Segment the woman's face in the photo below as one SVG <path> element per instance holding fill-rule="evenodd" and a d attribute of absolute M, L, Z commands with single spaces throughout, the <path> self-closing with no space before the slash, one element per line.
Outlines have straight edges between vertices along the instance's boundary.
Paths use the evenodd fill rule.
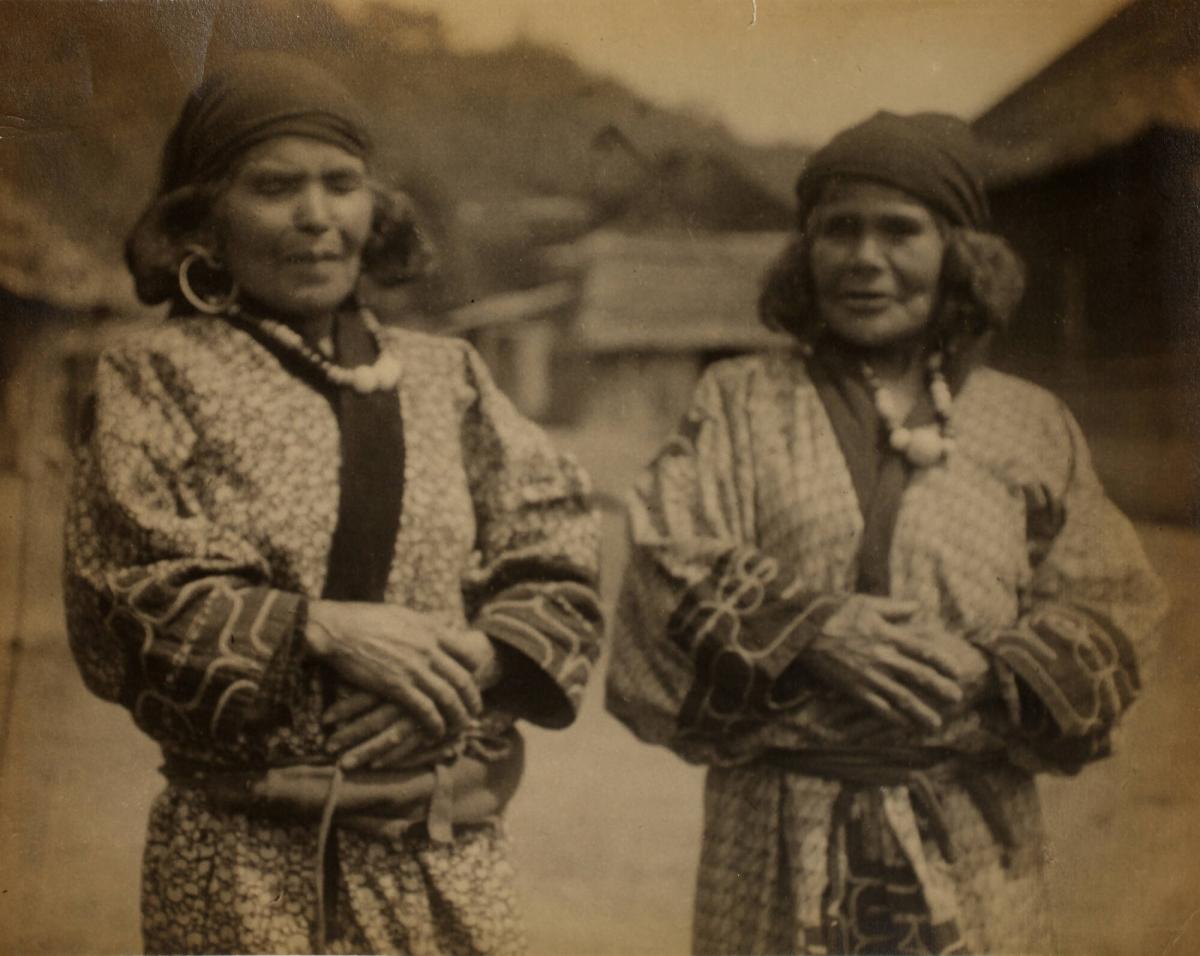
<path fill-rule="evenodd" d="M 853 180 L 830 184 L 809 219 L 810 268 L 821 318 L 829 329 L 846 342 L 868 348 L 886 348 L 914 339 L 928 326 L 936 303 L 945 244 L 938 221 L 926 206 L 900 190 L 863 180 Z"/>
<path fill-rule="evenodd" d="M 243 293 L 275 312 L 299 318 L 319 317 L 335 309 L 353 292 L 361 271 L 361 254 L 371 228 L 373 204 L 363 160 L 331 144 L 301 136 L 279 136 L 249 148 L 218 203 L 216 221 L 223 260 Z"/>

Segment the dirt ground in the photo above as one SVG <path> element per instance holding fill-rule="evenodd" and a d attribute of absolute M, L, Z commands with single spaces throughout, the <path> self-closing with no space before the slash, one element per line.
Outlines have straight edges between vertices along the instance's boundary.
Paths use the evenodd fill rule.
<path fill-rule="evenodd" d="M 62 472 L 50 466 L 31 484 L 0 476 L 0 702 L 4 721 L 0 773 L 0 953 L 118 953 L 138 950 L 138 871 L 146 809 L 159 786 L 156 751 L 121 710 L 87 695 L 68 657 L 59 612 L 58 571 Z M 1082 956 L 1144 954 L 1183 956 L 1200 951 L 1200 798 L 1200 754 L 1197 749 L 1200 607 L 1193 570 L 1200 564 L 1200 534 L 1148 524 L 1140 528 L 1151 557 L 1169 582 L 1176 603 L 1153 681 L 1127 724 L 1119 754 L 1072 779 L 1043 781 L 1049 838 L 1046 854 L 1063 952 Z M 702 771 L 642 745 L 603 712 L 598 680 L 576 725 L 566 732 L 529 731 L 528 773 L 509 815 L 534 955 L 687 953 L 691 895 L 700 833 Z M 575 448 L 605 492 L 622 490 L 650 445 L 615 430 L 562 433 L 562 442 Z M 622 559 L 621 520 L 612 512 L 605 514 L 605 586 L 610 595 Z M 15 655 L 7 649 L 18 618 L 23 648 Z"/>

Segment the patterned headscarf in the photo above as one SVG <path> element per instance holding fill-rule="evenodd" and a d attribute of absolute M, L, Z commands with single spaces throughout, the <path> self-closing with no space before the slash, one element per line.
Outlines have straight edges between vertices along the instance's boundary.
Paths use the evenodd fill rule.
<path fill-rule="evenodd" d="M 164 194 L 186 185 L 210 182 L 228 172 L 247 149 L 277 135 L 300 135 L 329 143 L 365 160 L 370 157 L 371 141 L 364 111 L 355 98 L 336 79 L 311 62 L 289 54 L 259 52 L 241 54 L 207 77 L 201 85 L 190 95 L 163 151 L 160 192 Z"/>
<path fill-rule="evenodd" d="M 840 133 L 809 159 L 796 184 L 799 222 L 802 226 L 819 200 L 823 186 L 832 179 L 860 177 L 905 191 L 947 217 L 953 225 L 985 230 L 991 221 L 983 183 L 981 150 L 969 126 L 951 114 L 923 113 L 906 116 L 880 111 L 869 119 Z"/>

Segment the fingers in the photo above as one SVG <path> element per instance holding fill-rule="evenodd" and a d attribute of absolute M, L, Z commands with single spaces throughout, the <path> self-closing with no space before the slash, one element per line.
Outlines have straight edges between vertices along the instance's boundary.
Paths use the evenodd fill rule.
<path fill-rule="evenodd" d="M 404 767 L 408 762 L 410 757 L 420 749 L 426 739 L 422 735 L 414 733 L 413 738 L 386 751 L 371 760 L 366 766 L 376 770 L 398 769 Z"/>
<path fill-rule="evenodd" d="M 942 724 L 941 715 L 918 695 L 897 681 L 884 674 L 875 673 L 870 676 L 872 689 L 863 693 L 862 698 L 882 715 L 895 722 L 897 716 L 929 732 L 940 730 Z"/>
<path fill-rule="evenodd" d="M 441 649 L 469 671 L 474 673 L 492 653 L 489 637 L 477 630 L 446 629 L 439 635 L 438 644 Z"/>
<path fill-rule="evenodd" d="M 857 689 L 856 695 L 871 711 L 890 724 L 906 728 L 912 726 L 912 721 L 890 704 L 884 696 L 864 688 Z"/>
<path fill-rule="evenodd" d="M 863 611 L 872 611 L 888 621 L 903 621 L 909 619 L 920 611 L 921 607 L 920 603 L 914 600 L 894 598 L 874 595 L 860 594 L 852 598 Z"/>
<path fill-rule="evenodd" d="M 963 702 L 963 692 L 958 683 L 922 661 L 909 656 L 896 648 L 884 646 L 877 653 L 878 663 L 888 672 L 891 677 L 899 679 L 906 687 L 925 692 L 937 703 L 953 706 Z"/>
<path fill-rule="evenodd" d="M 478 716 L 482 710 L 483 704 L 481 693 L 473 675 L 473 668 L 468 669 L 447 654 L 438 654 L 431 662 L 432 670 L 454 689 L 460 702 L 465 706 L 470 716 Z"/>
<path fill-rule="evenodd" d="M 327 726 L 338 724 L 360 715 L 380 703 L 379 698 L 370 692 L 362 691 L 353 694 L 340 700 L 327 709 L 322 716 L 322 723 Z"/>
<path fill-rule="evenodd" d="M 340 752 L 363 742 L 401 719 L 404 715 L 395 704 L 385 703 L 342 725 L 329 738 L 326 745 L 327 750 L 334 753 Z"/>
<path fill-rule="evenodd" d="M 400 718 L 385 729 L 377 733 L 346 752 L 338 761 L 343 770 L 353 770 L 371 763 L 385 755 L 391 756 L 395 754 L 412 752 L 420 745 L 422 738 L 413 721 L 405 718 Z"/>
<path fill-rule="evenodd" d="M 938 628 L 899 629 L 894 627 L 889 629 L 888 636 L 892 643 L 906 654 L 933 667 L 950 678 L 957 681 L 961 675 L 963 653 L 971 654 L 972 650 L 962 637 L 948 633 Z M 956 643 L 967 647 L 954 647 Z"/>
<path fill-rule="evenodd" d="M 412 684 L 402 683 L 391 696 L 411 711 L 416 720 L 433 736 L 440 737 L 450 730 L 457 730 L 467 725 L 482 709 L 481 695 L 470 674 L 460 665 L 445 655 L 436 655 L 430 662 L 428 669 L 422 668 L 412 674 Z"/>

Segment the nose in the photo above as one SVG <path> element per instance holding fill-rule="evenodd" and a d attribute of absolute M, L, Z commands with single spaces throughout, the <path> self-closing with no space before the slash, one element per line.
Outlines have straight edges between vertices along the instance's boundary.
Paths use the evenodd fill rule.
<path fill-rule="evenodd" d="M 851 249 L 851 265 L 856 268 L 867 269 L 883 268 L 885 264 L 884 248 L 879 236 L 873 231 L 868 229 L 861 232 L 857 237 Z"/>
<path fill-rule="evenodd" d="M 310 232 L 321 232 L 332 226 L 332 209 L 328 194 L 318 182 L 305 187 L 298 196 L 295 211 L 295 221 L 297 228 Z"/>

